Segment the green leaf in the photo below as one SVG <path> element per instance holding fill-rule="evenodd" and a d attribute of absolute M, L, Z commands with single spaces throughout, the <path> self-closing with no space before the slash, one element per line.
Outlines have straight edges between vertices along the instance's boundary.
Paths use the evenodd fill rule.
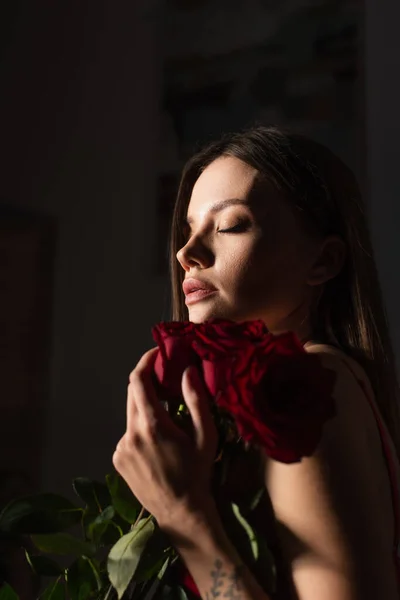
<path fill-rule="evenodd" d="M 67 571 L 66 575 L 68 590 L 70 596 L 70 600 L 86 600 L 90 596 L 92 592 L 100 591 L 102 586 L 101 582 L 100 575 L 95 565 L 91 560 L 84 557 L 81 557 L 75 561 Z"/>
<path fill-rule="evenodd" d="M 57 576 L 62 575 L 64 571 L 56 562 L 45 556 L 35 555 L 30 555 L 25 549 L 26 558 L 34 573 L 38 575 L 45 576 Z"/>
<path fill-rule="evenodd" d="M 153 600 L 157 591 L 163 584 L 162 580 L 166 572 L 171 560 L 171 556 L 168 556 L 161 568 L 157 574 L 157 577 L 153 579 L 153 581 L 150 580 L 150 585 L 148 586 L 142 587 L 142 592 L 143 594 L 143 589 L 147 589 L 143 595 L 143 600 Z M 135 579 L 136 581 L 136 576 Z"/>
<path fill-rule="evenodd" d="M 92 544 L 79 539 L 67 533 L 55 533 L 57 534 L 41 535 L 37 535 L 31 536 L 34 544 L 41 552 L 60 555 L 72 555 L 76 557 L 83 556 L 91 557 L 95 551 L 95 546 Z"/>
<path fill-rule="evenodd" d="M 163 533 L 159 527 L 156 527 L 153 534 L 149 540 L 141 556 L 135 575 L 135 581 L 140 582 L 146 581 L 157 575 L 159 573 L 167 559 L 169 560 L 173 552 L 170 541 L 167 536 Z"/>
<path fill-rule="evenodd" d="M 110 523 L 111 523 L 113 518 L 115 514 L 115 510 L 113 506 L 108 506 L 103 512 L 98 515 L 89 523 L 88 522 L 87 532 L 90 538 L 90 533 L 97 528 L 99 530 L 105 530 Z"/>
<path fill-rule="evenodd" d="M 270 550 L 264 537 L 257 534 L 257 532 L 242 515 L 237 505 L 233 504 L 231 506 L 237 523 L 239 523 L 245 535 L 238 547 L 243 555 L 256 578 L 265 590 L 270 594 L 275 594 L 276 590 L 276 567 L 274 557 Z M 246 537 L 248 542 L 246 547 Z"/>
<path fill-rule="evenodd" d="M 263 586 L 268 592 L 271 595 L 275 595 L 277 587 L 277 575 L 275 559 L 266 541 L 263 537 L 258 537 L 259 545 L 259 557 L 257 566 L 260 573 L 259 579 Z"/>
<path fill-rule="evenodd" d="M 160 600 L 188 600 L 188 596 L 182 586 L 172 586 L 164 585 L 161 591 Z"/>
<path fill-rule="evenodd" d="M 115 544 L 123 534 L 122 529 L 112 520 L 115 516 L 115 508 L 109 505 L 102 513 L 98 514 L 94 513 L 87 509 L 84 514 L 83 521 L 86 537 L 98 545 L 104 545 Z"/>
<path fill-rule="evenodd" d="M 251 511 L 255 510 L 261 500 L 265 494 L 267 488 L 263 487 L 253 496 L 253 497 L 250 502 L 249 509 Z"/>
<path fill-rule="evenodd" d="M 172 557 L 168 556 L 157 575 L 157 579 L 161 580 L 164 576 L 169 565 L 171 558 Z"/>
<path fill-rule="evenodd" d="M 130 533 L 123 536 L 113 547 L 108 555 L 107 566 L 110 581 L 118 593 L 118 597 L 120 600 L 135 573 L 142 554 L 149 540 L 153 534 L 155 527 L 154 522 L 149 518 L 140 520 Z"/>
<path fill-rule="evenodd" d="M 259 549 L 257 537 L 254 530 L 241 514 L 239 508 L 236 504 L 232 503 L 232 510 L 236 518 L 241 525 L 245 531 L 249 539 L 252 554 L 254 561 L 257 561 L 259 554 Z"/>
<path fill-rule="evenodd" d="M 0 589 L 0 600 L 19 600 L 19 596 L 17 594 L 9 584 L 5 583 Z"/>
<path fill-rule="evenodd" d="M 60 576 L 56 581 L 51 583 L 41 595 L 39 600 L 65 600 L 66 596 L 65 591 L 65 582 Z"/>
<path fill-rule="evenodd" d="M 107 486 L 103 483 L 97 482 L 84 477 L 78 477 L 73 480 L 73 488 L 76 494 L 84 501 L 86 505 L 92 509 L 97 510 L 97 512 L 102 512 L 104 508 L 111 504 L 111 497 Z"/>
<path fill-rule="evenodd" d="M 115 514 L 115 510 L 113 506 L 109 506 L 103 511 L 99 514 L 98 512 L 92 512 L 89 508 L 85 511 L 83 520 L 88 537 L 92 538 L 90 534 L 92 528 L 98 525 L 107 524 L 112 521 Z"/>
<path fill-rule="evenodd" d="M 92 531 L 93 541 L 99 546 L 108 546 L 113 545 L 124 535 L 121 529 L 112 521 L 95 525 Z"/>
<path fill-rule="evenodd" d="M 82 509 L 74 505 L 67 499 L 56 494 L 48 493 L 44 493 L 25 497 L 14 500 L 5 506 L 0 515 L 0 531 L 5 532 L 10 532 L 27 535 L 34 534 L 44 534 L 62 531 L 74 525 L 80 521 L 82 514 Z"/>
<path fill-rule="evenodd" d="M 131 491 L 129 487 L 121 476 L 116 472 L 106 476 L 107 486 L 111 496 L 112 504 L 119 515 L 127 522 L 133 524 L 135 523 L 141 509 L 141 505 Z"/>
<path fill-rule="evenodd" d="M 183 587 L 179 586 L 177 586 L 176 591 L 176 598 L 179 600 L 188 600 L 188 597 Z"/>
<path fill-rule="evenodd" d="M 100 523 L 102 522 L 106 522 L 110 521 L 114 518 L 115 514 L 115 510 L 113 506 L 109 505 L 102 512 L 96 519 L 96 521 Z"/>

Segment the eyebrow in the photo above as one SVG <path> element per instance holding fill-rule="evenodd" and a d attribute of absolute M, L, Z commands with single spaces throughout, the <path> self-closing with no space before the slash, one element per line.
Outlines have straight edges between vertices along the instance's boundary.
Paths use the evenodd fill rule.
<path fill-rule="evenodd" d="M 226 199 L 218 202 L 214 204 L 210 207 L 209 212 L 214 214 L 220 212 L 226 208 L 231 206 L 238 205 L 244 205 L 248 207 L 249 205 L 248 201 L 242 199 L 234 198 Z M 193 221 L 193 219 L 187 216 L 186 221 L 187 224 L 191 224 Z"/>

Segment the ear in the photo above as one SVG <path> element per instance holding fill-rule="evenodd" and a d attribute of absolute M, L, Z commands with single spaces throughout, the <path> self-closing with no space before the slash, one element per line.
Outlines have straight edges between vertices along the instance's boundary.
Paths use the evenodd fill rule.
<path fill-rule="evenodd" d="M 344 241 L 339 236 L 332 235 L 325 238 L 316 255 L 315 260 L 310 269 L 307 284 L 311 286 L 321 285 L 337 276 L 343 267 L 346 256 L 346 249 Z"/>

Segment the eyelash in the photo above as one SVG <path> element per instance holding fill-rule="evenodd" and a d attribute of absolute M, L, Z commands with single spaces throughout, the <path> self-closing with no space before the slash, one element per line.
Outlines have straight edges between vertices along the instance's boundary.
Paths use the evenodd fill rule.
<path fill-rule="evenodd" d="M 219 229 L 218 228 L 217 233 L 230 234 L 240 233 L 244 232 L 247 228 L 247 224 L 243 222 L 241 222 L 232 227 L 224 229 Z M 191 235 L 189 231 L 185 236 L 186 242 L 190 239 Z"/>
<path fill-rule="evenodd" d="M 232 227 L 225 229 L 220 229 L 219 228 L 218 233 L 238 233 L 243 232 L 246 228 L 246 224 L 244 223 L 238 223 L 238 224 Z"/>

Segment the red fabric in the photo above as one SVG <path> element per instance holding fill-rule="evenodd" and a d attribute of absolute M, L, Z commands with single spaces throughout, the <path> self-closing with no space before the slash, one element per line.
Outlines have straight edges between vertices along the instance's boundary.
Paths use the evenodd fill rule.
<path fill-rule="evenodd" d="M 174 566 L 176 581 L 188 591 L 195 596 L 200 597 L 200 593 L 190 573 L 184 564 L 180 561 Z"/>

